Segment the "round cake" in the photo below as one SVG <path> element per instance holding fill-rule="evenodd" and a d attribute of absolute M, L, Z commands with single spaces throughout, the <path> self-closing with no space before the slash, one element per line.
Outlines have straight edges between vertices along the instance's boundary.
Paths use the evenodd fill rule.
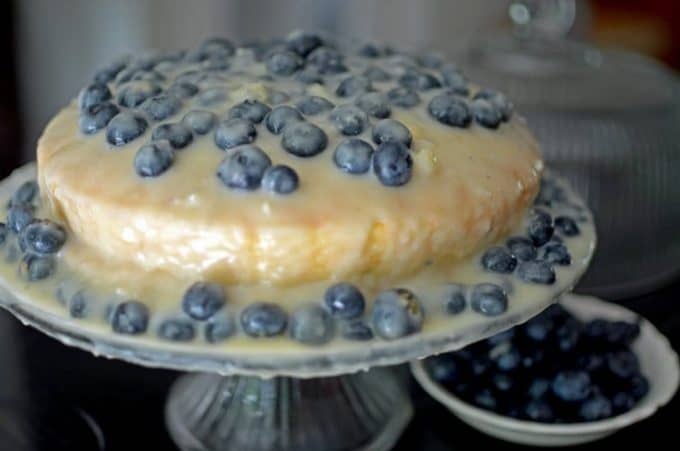
<path fill-rule="evenodd" d="M 449 318 L 499 317 L 520 303 L 545 297 L 571 286 L 590 258 L 595 238 L 589 213 L 563 182 L 545 177 L 539 150 L 525 123 L 502 93 L 470 83 L 458 68 L 435 53 L 402 52 L 383 45 L 338 43 L 317 34 L 295 31 L 284 39 L 238 47 L 226 39 L 209 39 L 193 50 L 123 57 L 94 73 L 90 84 L 49 123 L 37 147 L 37 179 L 12 188 L 1 235 L 8 275 L 18 265 L 14 279 L 35 296 L 52 296 L 73 318 L 126 336 L 148 335 L 173 342 L 242 344 L 253 338 L 270 338 L 266 348 L 288 341 L 309 345 L 404 338 L 429 327 L 446 330 Z"/>

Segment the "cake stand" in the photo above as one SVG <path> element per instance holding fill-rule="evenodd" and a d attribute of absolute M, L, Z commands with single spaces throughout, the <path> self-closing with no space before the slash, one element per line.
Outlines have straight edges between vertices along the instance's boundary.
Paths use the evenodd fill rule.
<path fill-rule="evenodd" d="M 20 320 L 67 345 L 80 348 L 99 356 L 118 359 L 143 366 L 174 369 L 186 372 L 171 388 L 166 407 L 166 422 L 173 439 L 182 450 L 258 450 L 335 451 L 354 450 L 377 451 L 391 449 L 412 416 L 412 408 L 401 374 L 390 366 L 439 353 L 458 349 L 527 320 L 545 308 L 564 292 L 570 290 L 588 266 L 595 246 L 595 234 L 590 212 L 565 184 L 570 199 L 582 216 L 583 242 L 572 255 L 572 264 L 550 289 L 533 291 L 531 296 L 514 296 L 505 314 L 495 317 L 472 314 L 451 326 L 446 318 L 433 320 L 433 326 L 413 335 L 392 341 L 376 340 L 319 348 L 298 347 L 256 351 L 252 348 L 215 349 L 201 344 L 188 345 L 113 334 L 110 330 L 78 321 L 12 287 L 6 280 L 0 280 L 0 304 Z M 10 193 L 24 181 L 34 177 L 36 168 L 28 164 L 0 184 L 0 195 Z"/>

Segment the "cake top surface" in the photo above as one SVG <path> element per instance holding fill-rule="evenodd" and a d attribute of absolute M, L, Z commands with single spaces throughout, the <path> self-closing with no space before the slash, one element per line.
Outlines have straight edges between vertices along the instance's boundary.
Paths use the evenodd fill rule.
<path fill-rule="evenodd" d="M 192 51 L 125 58 L 94 74 L 94 81 L 50 123 L 38 147 L 39 179 L 55 209 L 77 232 L 84 218 L 97 216 L 92 206 L 130 216 L 127 223 L 83 239 L 109 255 L 126 254 L 114 246 L 116 241 L 138 245 L 152 230 L 162 235 L 164 249 L 152 254 L 136 246 L 137 261 L 148 269 L 176 265 L 180 269 L 229 281 L 299 281 L 303 272 L 310 280 L 369 272 L 387 264 L 387 257 L 365 258 L 372 248 L 386 248 L 396 240 L 415 241 L 402 233 L 404 220 L 423 221 L 427 235 L 456 235 L 458 243 L 445 250 L 451 259 L 473 253 L 486 234 L 493 238 L 525 209 L 536 191 L 542 165 L 534 140 L 504 95 L 471 85 L 457 68 L 431 53 L 423 56 L 400 53 L 383 46 L 367 45 L 345 51 L 311 33 L 294 32 L 281 42 L 238 48 L 223 39 L 210 39 Z M 443 252 L 433 252 L 434 241 L 404 254 L 404 268 L 392 259 L 392 272 L 402 275 Z M 305 264 L 267 260 L 262 254 L 298 253 L 305 256 Z M 251 254 L 247 269 L 212 270 L 223 262 L 244 257 Z M 233 245 L 213 246 L 215 236 L 228 236 Z M 155 220 L 167 225 L 167 233 L 157 232 Z M 289 236 L 299 230 L 316 231 L 296 238 Z M 248 252 L 232 243 L 248 242 Z M 314 273 L 315 262 L 324 270 Z"/>

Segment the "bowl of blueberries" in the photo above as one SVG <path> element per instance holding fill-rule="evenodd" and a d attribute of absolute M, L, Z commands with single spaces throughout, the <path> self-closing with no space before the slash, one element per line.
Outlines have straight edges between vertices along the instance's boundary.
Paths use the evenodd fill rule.
<path fill-rule="evenodd" d="M 455 352 L 438 355 L 410 364 L 413 374 L 424 390 L 444 405 L 464 422 L 487 434 L 510 442 L 539 446 L 566 446 L 597 440 L 650 416 L 674 397 L 680 380 L 678 358 L 667 339 L 648 321 L 623 307 L 591 297 L 570 294 L 562 297 L 560 301 L 526 323 Z"/>

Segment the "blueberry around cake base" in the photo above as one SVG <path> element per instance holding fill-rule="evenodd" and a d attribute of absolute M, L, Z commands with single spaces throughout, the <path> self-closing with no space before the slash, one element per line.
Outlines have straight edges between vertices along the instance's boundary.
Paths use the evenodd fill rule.
<path fill-rule="evenodd" d="M 40 255 L 12 245 L 14 217 L 5 228 L 0 269 L 0 304 L 26 323 L 69 345 L 76 346 L 109 358 L 117 358 L 141 365 L 191 371 L 260 376 L 320 377 L 350 373 L 376 366 L 391 365 L 459 348 L 522 322 L 541 311 L 560 294 L 571 289 L 588 266 L 595 244 L 595 230 L 589 211 L 563 180 L 549 174 L 545 178 L 535 206 L 507 241 L 495 244 L 452 270 L 455 277 L 442 282 L 441 273 L 416 277 L 385 290 L 353 312 L 349 303 L 328 303 L 321 291 L 317 305 L 294 306 L 257 302 L 223 306 L 220 316 L 232 318 L 232 324 L 200 319 L 201 309 L 193 310 L 195 318 L 155 310 L 142 303 L 123 302 L 112 306 L 94 306 L 74 294 L 66 303 L 55 295 L 59 272 L 50 272 Z M 17 196 L 17 189 L 36 175 L 34 165 L 26 165 L 0 184 L 0 202 Z M 106 310 L 106 315 L 83 314 L 98 309 Z M 50 240 L 29 244 L 49 247 Z M 143 330 L 138 328 L 137 318 L 143 319 Z M 47 261 L 59 266 L 59 257 Z M 330 285 L 325 294 L 334 299 Z M 35 229 L 43 223 L 31 223 Z"/>

